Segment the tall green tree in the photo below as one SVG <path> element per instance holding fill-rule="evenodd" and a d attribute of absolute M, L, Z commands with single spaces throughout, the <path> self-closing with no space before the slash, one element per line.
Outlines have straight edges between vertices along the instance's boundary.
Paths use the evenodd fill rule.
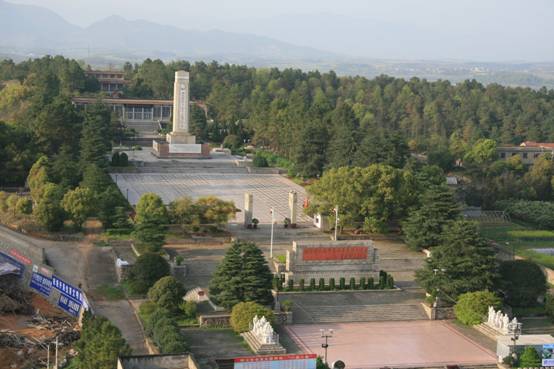
<path fill-rule="evenodd" d="M 421 199 L 421 207 L 411 212 L 402 225 L 402 229 L 405 236 L 406 243 L 412 248 L 417 250 L 434 247 L 440 244 L 443 237 L 444 227 L 460 216 L 460 210 L 457 201 L 455 200 L 451 190 L 445 185 L 430 187 L 423 195 Z"/>
<path fill-rule="evenodd" d="M 96 199 L 93 192 L 88 187 L 78 187 L 73 190 L 68 191 L 64 196 L 62 202 L 62 206 L 65 211 L 73 222 L 77 229 L 81 229 L 83 224 L 88 218 L 94 214 L 97 208 L 96 203 Z"/>
<path fill-rule="evenodd" d="M 50 231 L 57 231 L 62 228 L 65 218 L 65 213 L 61 204 L 64 194 L 63 189 L 61 186 L 51 183 L 46 183 L 43 188 L 42 194 L 33 210 L 33 214 L 38 222 Z"/>
<path fill-rule="evenodd" d="M 348 166 L 352 164 L 358 147 L 358 139 L 357 130 L 359 127 L 359 123 L 349 105 L 345 104 L 337 107 L 331 115 L 331 123 L 333 127 L 332 136 L 329 142 L 328 150 L 329 166 L 333 168 Z"/>
<path fill-rule="evenodd" d="M 253 243 L 247 242 L 235 241 L 230 247 L 221 263 L 218 266 L 210 283 L 210 297 L 218 304 L 228 309 L 240 302 L 251 301 L 264 305 L 270 305 L 273 301 L 271 290 L 272 276 L 265 259 L 260 249 Z"/>
<path fill-rule="evenodd" d="M 84 116 L 82 132 L 80 142 L 80 159 L 83 166 L 89 164 L 94 164 L 102 168 L 107 167 L 108 163 L 107 154 L 111 149 L 111 143 L 113 138 L 111 126 L 111 112 L 106 106 L 99 103 L 87 106 Z"/>
<path fill-rule="evenodd" d="M 117 360 L 120 355 L 129 355 L 131 350 L 122 336 L 120 330 L 116 327 L 107 319 L 101 316 L 92 315 L 91 313 L 85 313 L 80 339 L 76 342 L 75 346 L 78 353 L 71 364 L 80 369 L 114 369 L 117 365 Z"/>
<path fill-rule="evenodd" d="M 462 293 L 484 290 L 492 290 L 498 274 L 498 267 L 494 250 L 480 235 L 476 223 L 464 220 L 459 220 L 446 227 L 441 244 L 433 248 L 431 257 L 427 259 L 425 267 L 416 273 L 417 281 L 425 288 L 427 292 L 449 301 L 454 302 Z"/>

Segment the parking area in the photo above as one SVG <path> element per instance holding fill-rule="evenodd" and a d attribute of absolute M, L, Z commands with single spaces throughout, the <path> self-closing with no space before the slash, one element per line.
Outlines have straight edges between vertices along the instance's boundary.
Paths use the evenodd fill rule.
<path fill-rule="evenodd" d="M 182 196 L 197 198 L 205 196 L 215 196 L 224 200 L 233 201 L 238 209 L 244 210 L 244 192 L 252 193 L 254 198 L 254 216 L 262 223 L 271 223 L 270 207 L 275 209 L 275 221 L 282 223 L 284 217 L 289 217 L 288 202 L 288 193 L 295 190 L 298 194 L 297 214 L 299 223 L 311 222 L 311 218 L 303 214 L 302 206 L 306 195 L 305 189 L 279 174 L 231 173 L 218 173 L 216 168 L 205 172 L 179 173 L 119 173 L 113 177 L 123 195 L 127 197 L 131 204 L 136 204 L 141 195 L 147 192 L 153 192 L 159 195 L 166 204 Z M 244 218 L 243 212 L 238 212 L 235 222 L 242 223 Z"/>
<path fill-rule="evenodd" d="M 302 351 L 308 353 L 313 353 L 323 356 L 322 341 L 320 329 L 334 329 L 333 337 L 329 340 L 328 359 L 329 364 L 339 359 L 344 361 L 348 369 L 361 369 L 387 367 L 425 367 L 451 365 L 482 365 L 495 364 L 495 354 L 461 334 L 446 321 L 398 321 L 396 322 L 385 322 L 314 324 L 291 325 L 286 327 L 287 333 Z"/>

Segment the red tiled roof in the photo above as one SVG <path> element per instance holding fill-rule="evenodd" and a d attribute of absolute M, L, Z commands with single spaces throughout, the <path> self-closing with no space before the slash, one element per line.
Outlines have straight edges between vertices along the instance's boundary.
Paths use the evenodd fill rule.
<path fill-rule="evenodd" d="M 525 147 L 536 147 L 545 148 L 554 149 L 554 143 L 544 143 L 532 141 L 526 141 L 522 143 L 521 142 L 520 146 Z"/>

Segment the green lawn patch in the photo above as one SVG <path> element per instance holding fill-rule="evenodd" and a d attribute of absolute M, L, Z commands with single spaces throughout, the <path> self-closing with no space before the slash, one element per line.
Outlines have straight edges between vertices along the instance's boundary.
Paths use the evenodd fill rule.
<path fill-rule="evenodd" d="M 116 285 L 104 284 L 95 289 L 95 293 L 103 298 L 107 300 L 118 300 L 125 299 L 125 293 L 124 288 L 120 285 Z"/>
<path fill-rule="evenodd" d="M 482 224 L 480 228 L 483 237 L 494 241 L 507 249 L 508 251 L 515 250 L 516 255 L 526 258 L 546 267 L 554 268 L 554 256 L 549 255 L 536 252 L 532 249 L 550 248 L 554 248 L 554 232 L 549 230 L 537 229 L 531 226 L 514 223 L 510 223 L 505 225 L 490 225 Z"/>

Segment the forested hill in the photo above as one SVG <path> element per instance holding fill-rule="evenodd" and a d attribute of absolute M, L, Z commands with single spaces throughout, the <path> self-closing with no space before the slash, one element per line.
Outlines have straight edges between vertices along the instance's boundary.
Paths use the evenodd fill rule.
<path fill-rule="evenodd" d="M 427 153 L 442 160 L 460 157 L 480 138 L 491 138 L 500 143 L 518 143 L 523 140 L 554 141 L 554 91 L 545 89 L 511 88 L 494 84 L 485 86 L 474 81 L 467 81 L 454 85 L 447 81 L 430 82 L 414 78 L 408 81 L 385 76 L 381 76 L 370 80 L 362 77 L 339 77 L 334 73 L 304 72 L 292 69 L 257 69 L 245 66 L 179 62 L 167 64 L 147 59 L 142 65 L 125 65 L 126 77 L 133 81 L 126 92 L 128 96 L 169 98 L 171 94 L 175 69 L 185 69 L 191 72 L 191 98 L 206 101 L 213 123 L 195 119 L 195 133 L 203 140 L 221 142 L 228 134 L 236 135 L 241 141 L 250 140 L 258 146 L 265 146 L 295 162 L 298 174 L 307 177 L 317 176 L 325 168 L 383 162 L 401 166 L 407 150 Z M 0 120 L 13 121 L 34 130 L 33 119 L 28 103 L 38 90 L 56 94 L 89 93 L 94 91 L 93 82 L 86 79 L 77 63 L 58 57 L 34 60 L 18 64 L 7 61 L 0 63 L 0 78 L 5 87 L 0 91 Z M 38 140 L 41 132 L 34 131 L 31 135 Z M 15 79 L 19 82 L 8 84 L 4 82 Z"/>

